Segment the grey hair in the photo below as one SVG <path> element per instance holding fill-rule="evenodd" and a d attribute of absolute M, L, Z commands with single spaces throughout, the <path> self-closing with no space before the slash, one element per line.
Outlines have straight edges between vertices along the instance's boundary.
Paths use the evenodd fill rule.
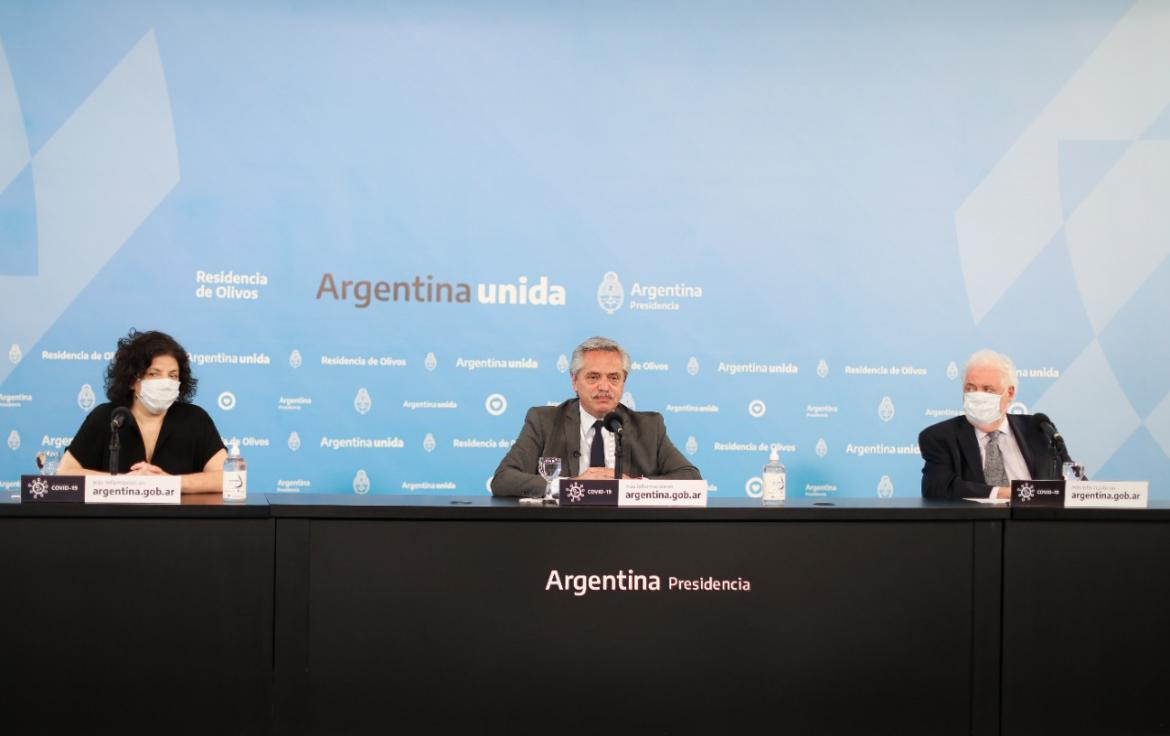
<path fill-rule="evenodd" d="M 584 352 L 596 350 L 615 352 L 620 354 L 623 372 L 628 378 L 631 362 L 629 355 L 618 343 L 605 337 L 595 336 L 586 340 L 576 347 L 572 354 L 570 365 L 570 376 L 575 377 L 582 367 L 584 362 Z"/>
<path fill-rule="evenodd" d="M 1006 387 L 1018 387 L 1018 379 L 1017 370 L 1011 358 L 1005 355 L 989 349 L 983 349 L 975 352 L 968 358 L 964 370 L 964 377 L 968 374 L 972 368 L 983 366 L 993 367 L 1001 372 L 1005 380 Z"/>

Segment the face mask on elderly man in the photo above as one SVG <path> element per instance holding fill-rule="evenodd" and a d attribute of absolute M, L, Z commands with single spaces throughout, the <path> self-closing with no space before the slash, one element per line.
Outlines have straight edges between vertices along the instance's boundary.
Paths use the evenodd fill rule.
<path fill-rule="evenodd" d="M 964 412 L 969 422 L 976 426 L 984 426 L 992 424 L 1000 420 L 1003 414 L 1000 410 L 1001 394 L 973 391 L 964 393 Z"/>

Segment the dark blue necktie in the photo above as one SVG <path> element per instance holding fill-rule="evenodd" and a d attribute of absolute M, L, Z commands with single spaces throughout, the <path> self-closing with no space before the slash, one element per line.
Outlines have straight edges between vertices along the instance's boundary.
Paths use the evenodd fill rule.
<path fill-rule="evenodd" d="M 590 454 L 590 467 L 595 467 L 604 468 L 606 464 L 605 459 L 604 439 L 602 435 L 602 430 L 603 422 L 600 419 L 593 424 L 594 432 Z"/>

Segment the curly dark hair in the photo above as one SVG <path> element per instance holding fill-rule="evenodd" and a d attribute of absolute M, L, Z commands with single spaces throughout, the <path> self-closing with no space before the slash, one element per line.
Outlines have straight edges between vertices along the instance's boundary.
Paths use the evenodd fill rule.
<path fill-rule="evenodd" d="M 116 405 L 131 406 L 134 396 L 132 385 L 144 375 L 155 357 L 166 354 L 176 359 L 179 365 L 179 402 L 189 402 L 196 393 L 197 381 L 191 373 L 188 355 L 182 346 L 169 335 L 158 331 L 140 332 L 132 328 L 127 336 L 118 340 L 115 355 L 107 367 L 105 379 L 105 388 L 108 399 Z"/>

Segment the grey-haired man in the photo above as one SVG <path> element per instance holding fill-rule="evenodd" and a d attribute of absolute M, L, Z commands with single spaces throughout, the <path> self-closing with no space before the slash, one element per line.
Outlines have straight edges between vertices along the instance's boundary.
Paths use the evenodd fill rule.
<path fill-rule="evenodd" d="M 617 343 L 604 337 L 592 337 L 574 349 L 570 367 L 571 385 L 577 397 L 553 407 L 534 407 L 528 411 L 519 437 L 499 465 L 491 482 L 492 494 L 498 496 L 534 496 L 544 493 L 545 485 L 536 468 L 539 457 L 561 457 L 562 474 L 569 477 L 612 479 L 614 475 L 616 442 L 613 433 L 601 424 L 608 412 L 616 412 L 623 420 L 623 448 L 622 461 L 624 477 L 700 479 L 699 469 L 689 463 L 667 437 L 662 414 L 633 411 L 620 403 L 630 366 L 629 354 Z"/>
<path fill-rule="evenodd" d="M 1005 355 L 989 350 L 979 350 L 968 359 L 964 373 L 964 415 L 940 422 L 924 429 L 919 436 L 919 446 L 924 462 L 921 492 L 923 497 L 940 499 L 981 498 L 1009 498 L 1011 480 L 1041 479 L 1052 473 L 1048 470 L 1051 452 L 1048 437 L 1043 430 L 1041 417 L 1031 415 L 1008 414 L 1007 410 L 1015 398 L 1018 380 L 1014 363 Z"/>

